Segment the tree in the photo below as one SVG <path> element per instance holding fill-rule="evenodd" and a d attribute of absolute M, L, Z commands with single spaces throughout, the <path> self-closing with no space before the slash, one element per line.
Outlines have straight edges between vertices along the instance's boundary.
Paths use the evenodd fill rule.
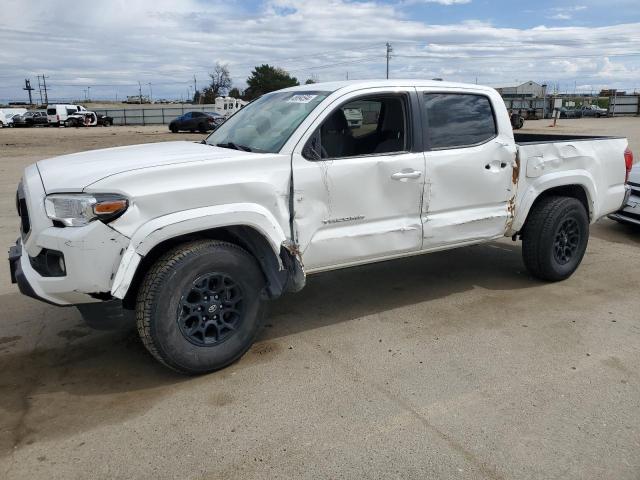
<path fill-rule="evenodd" d="M 268 65 L 267 63 L 262 65 L 255 67 L 247 81 L 248 86 L 245 92 L 245 98 L 251 100 L 266 93 L 285 88 L 299 85 L 298 81 L 295 77 L 291 77 L 288 72 L 280 68 Z"/>
<path fill-rule="evenodd" d="M 228 66 L 216 62 L 213 72 L 209 74 L 210 78 L 210 84 L 202 90 L 203 103 L 214 103 L 217 97 L 225 94 L 231 87 L 232 83 L 229 71 Z"/>
<path fill-rule="evenodd" d="M 228 94 L 229 97 L 237 98 L 241 98 L 242 96 L 242 92 L 237 88 L 235 87 L 231 89 Z"/>
<path fill-rule="evenodd" d="M 310 78 L 305 81 L 305 84 L 314 84 L 318 82 L 312 78 Z"/>

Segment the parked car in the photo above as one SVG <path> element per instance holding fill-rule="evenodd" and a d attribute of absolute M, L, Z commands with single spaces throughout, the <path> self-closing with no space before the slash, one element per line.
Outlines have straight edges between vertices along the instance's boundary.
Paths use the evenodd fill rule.
<path fill-rule="evenodd" d="M 13 117 L 27 112 L 27 108 L 4 108 L 0 110 L 0 128 L 8 126 L 13 126 Z"/>
<path fill-rule="evenodd" d="M 46 111 L 29 111 L 23 114 L 14 116 L 12 119 L 13 125 L 15 127 L 24 127 L 45 126 L 49 125 Z"/>
<path fill-rule="evenodd" d="M 53 105 L 49 105 L 47 108 L 47 114 L 49 123 L 53 126 L 62 126 L 69 116 L 77 112 L 86 111 L 86 108 L 80 105 L 66 104 L 57 104 Z"/>
<path fill-rule="evenodd" d="M 184 114 L 171 121 L 169 125 L 169 130 L 174 133 L 181 131 L 186 131 L 195 132 L 196 130 L 204 133 L 208 131 L 213 130 L 222 123 L 224 122 L 224 116 L 214 113 L 192 111 Z"/>
<path fill-rule="evenodd" d="M 514 133 L 501 95 L 489 87 L 444 82 L 379 80 L 304 85 L 265 94 L 232 116 L 202 142 L 180 141 L 103 149 L 42 160 L 26 168 L 16 194 L 22 234 L 9 253 L 11 278 L 26 295 L 57 305 L 75 305 L 90 326 L 136 325 L 145 346 L 158 361 L 179 372 L 197 374 L 223 368 L 241 357 L 257 336 L 266 301 L 303 288 L 307 276 L 321 272 L 507 238 L 521 239 L 524 264 L 532 276 L 545 281 L 560 281 L 574 274 L 586 251 L 590 223 L 619 209 L 626 197 L 626 177 L 630 169 L 627 139 L 615 137 Z M 378 111 L 375 128 L 363 132 L 349 128 L 344 110 L 359 105 L 366 111 Z"/>
<path fill-rule="evenodd" d="M 214 123 L 217 129 L 217 127 L 218 127 L 227 120 L 228 116 L 226 116 L 216 112 L 212 112 L 208 111 L 210 112 L 204 112 L 209 116 L 210 116 L 214 119 Z"/>
<path fill-rule="evenodd" d="M 523 116 L 519 113 L 514 112 L 510 114 L 510 121 L 511 125 L 514 130 L 521 129 L 524 125 L 524 120 Z"/>
<path fill-rule="evenodd" d="M 351 128 L 358 128 L 362 127 L 364 118 L 361 108 L 349 108 L 343 110 L 349 126 Z"/>
<path fill-rule="evenodd" d="M 82 111 L 76 112 L 68 116 L 67 120 L 64 121 L 64 127 L 76 127 L 109 126 L 113 124 L 113 118 L 102 114 L 97 114 L 93 111 Z"/>
<path fill-rule="evenodd" d="M 581 118 L 582 114 L 581 110 L 579 109 L 573 108 L 561 107 L 560 109 L 560 113 L 559 117 L 562 118 Z"/>
<path fill-rule="evenodd" d="M 611 215 L 609 217 L 622 223 L 632 224 L 640 226 L 640 163 L 633 165 L 633 157 L 631 151 L 627 151 L 626 154 L 627 165 L 632 165 L 628 178 L 628 184 L 630 188 L 628 198 L 623 207 L 617 212 Z"/>
<path fill-rule="evenodd" d="M 582 117 L 605 117 L 609 115 L 607 109 L 602 108 L 595 105 L 584 105 L 579 108 Z"/>

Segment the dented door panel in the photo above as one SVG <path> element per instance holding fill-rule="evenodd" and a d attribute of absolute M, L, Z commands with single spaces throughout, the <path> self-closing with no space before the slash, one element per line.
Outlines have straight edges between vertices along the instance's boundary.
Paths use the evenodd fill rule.
<path fill-rule="evenodd" d="M 404 170 L 424 172 L 424 157 L 420 152 L 407 154 L 338 159 L 327 161 L 309 162 L 302 158 L 294 165 L 295 205 L 295 232 L 302 254 L 305 270 L 323 269 L 348 263 L 419 250 L 422 239 L 422 227 L 419 214 L 423 187 L 423 177 L 394 180 L 391 175 Z"/>
<path fill-rule="evenodd" d="M 321 114 L 317 116 L 295 148 L 292 157 L 294 190 L 293 209 L 295 213 L 293 221 L 295 239 L 299 246 L 306 272 L 325 270 L 420 250 L 422 243 L 422 224 L 420 216 L 424 184 L 425 162 L 418 130 L 413 131 L 420 118 L 414 87 L 399 87 L 394 89 L 374 88 L 349 93 L 334 99 Z M 386 153 L 312 161 L 302 157 L 302 149 L 311 135 L 336 108 L 348 102 L 372 95 L 404 95 L 407 111 L 407 132 L 411 131 L 409 151 L 396 153 Z"/>

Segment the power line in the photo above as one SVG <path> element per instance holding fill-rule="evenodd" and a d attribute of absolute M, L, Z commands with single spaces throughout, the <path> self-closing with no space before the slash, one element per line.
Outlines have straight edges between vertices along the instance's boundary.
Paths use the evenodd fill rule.
<path fill-rule="evenodd" d="M 640 52 L 634 52 L 632 53 L 610 54 L 592 54 L 570 55 L 555 55 L 533 56 L 494 55 L 453 55 L 445 53 L 438 54 L 416 55 L 407 55 L 397 54 L 393 57 L 404 58 L 424 58 L 448 60 L 449 59 L 479 60 L 493 58 L 497 58 L 506 60 L 511 59 L 519 59 L 526 60 L 537 59 L 541 60 L 550 59 L 575 58 L 621 57 L 636 56 L 640 56 Z"/>

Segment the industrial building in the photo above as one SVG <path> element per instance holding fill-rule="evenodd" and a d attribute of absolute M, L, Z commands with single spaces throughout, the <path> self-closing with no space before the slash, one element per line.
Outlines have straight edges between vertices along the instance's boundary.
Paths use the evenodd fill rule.
<path fill-rule="evenodd" d="M 533 81 L 529 81 L 522 83 L 517 83 L 506 85 L 495 86 L 494 88 L 500 93 L 503 98 L 517 98 L 521 99 L 528 98 L 544 98 L 546 95 L 546 91 L 547 85 L 541 85 Z"/>

